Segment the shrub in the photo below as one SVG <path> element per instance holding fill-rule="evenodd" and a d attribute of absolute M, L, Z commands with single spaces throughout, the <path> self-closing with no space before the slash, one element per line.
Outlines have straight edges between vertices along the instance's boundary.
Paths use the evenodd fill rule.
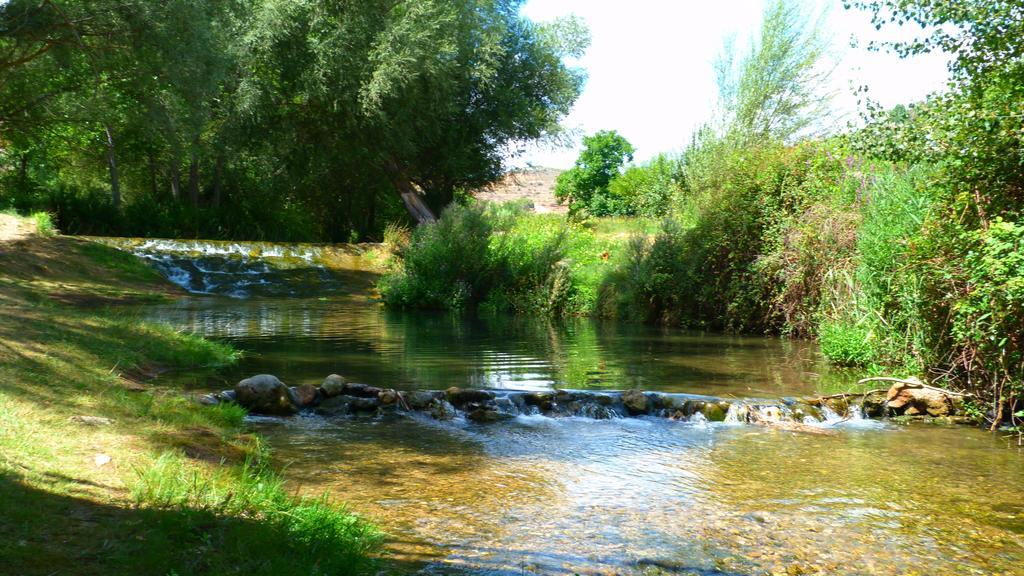
<path fill-rule="evenodd" d="M 453 204 L 446 209 L 436 223 L 421 225 L 414 230 L 408 246 L 400 252 L 399 268 L 383 278 L 380 287 L 385 302 L 395 307 L 462 309 L 483 299 L 487 294 L 494 270 L 488 252 L 493 230 L 482 205 L 464 206 Z"/>
<path fill-rule="evenodd" d="M 621 175 L 614 178 L 609 184 L 608 195 L 615 199 L 616 203 L 624 206 L 622 213 L 646 217 L 664 216 L 668 211 L 674 196 L 678 194 L 681 177 L 681 167 L 678 161 L 663 154 L 642 165 L 630 167 Z"/>
<path fill-rule="evenodd" d="M 874 354 L 873 335 L 872 331 L 864 326 L 849 322 L 838 322 L 828 321 L 820 327 L 818 336 L 822 354 L 832 363 L 839 366 L 867 366 L 874 360 Z"/>

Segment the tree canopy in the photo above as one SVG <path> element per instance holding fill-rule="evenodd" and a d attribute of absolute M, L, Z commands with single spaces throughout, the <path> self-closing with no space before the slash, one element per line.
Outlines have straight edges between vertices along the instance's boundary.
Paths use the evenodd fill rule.
<path fill-rule="evenodd" d="M 169 0 L 158 3 L 124 3 L 111 0 L 12 0 L 0 6 L 0 172 L 0 203 L 40 204 L 55 211 L 65 227 L 104 232 L 98 222 L 129 221 L 134 209 L 179 227 L 152 233 L 227 235 L 248 225 L 247 236 L 282 236 L 284 223 L 318 239 L 346 239 L 379 231 L 383 215 L 399 215 L 403 199 L 412 216 L 421 220 L 451 201 L 459 190 L 477 187 L 500 175 L 504 161 L 527 141 L 553 136 L 583 87 L 584 73 L 565 62 L 581 55 L 590 40 L 585 27 L 573 19 L 538 24 L 520 15 L 521 0 L 384 0 L 328 2 L 324 0 Z"/>

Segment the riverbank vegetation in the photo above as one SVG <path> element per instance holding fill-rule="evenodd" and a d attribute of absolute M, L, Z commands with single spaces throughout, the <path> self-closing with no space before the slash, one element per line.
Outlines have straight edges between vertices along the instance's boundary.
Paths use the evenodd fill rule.
<path fill-rule="evenodd" d="M 315 0 L 182 1 L 127 4 L 118 0 L 11 0 L 0 5 L 0 209 L 50 212 L 60 230 L 73 234 L 291 241 L 342 242 L 380 238 L 386 222 L 427 218 L 459 193 L 486 184 L 500 175 L 504 153 L 523 142 L 560 135 L 559 123 L 581 91 L 584 74 L 566 61 L 580 55 L 589 42 L 586 29 L 573 18 L 538 24 L 520 15 L 520 0 L 439 2 L 423 1 L 333 3 Z"/>
<path fill-rule="evenodd" d="M 934 32 L 918 41 L 879 47 L 908 55 L 942 48 L 952 56 L 950 88 L 919 103 L 886 111 L 869 104 L 864 127 L 822 133 L 830 99 L 822 84 L 828 73 L 820 31 L 789 2 L 769 3 L 761 33 L 744 56 L 727 52 L 719 64 L 720 101 L 717 113 L 678 158 L 661 157 L 646 165 L 626 168 L 633 148 L 613 131 L 592 136 L 575 167 L 559 180 L 560 195 L 570 204 L 570 221 L 556 225 L 532 214 L 503 220 L 494 208 L 451 207 L 437 227 L 415 231 L 401 266 L 384 282 L 384 297 L 390 304 L 461 307 L 512 302 L 511 308 L 634 318 L 690 327 L 817 338 L 831 362 L 869 372 L 896 371 L 924 376 L 931 382 L 969 390 L 986 399 L 989 423 L 1017 425 L 1024 377 L 1024 258 L 1020 192 L 1024 187 L 1023 45 L 1020 7 L 1011 2 L 962 2 L 937 4 L 926 2 L 854 2 L 852 7 L 871 11 L 880 27 L 901 19 L 918 22 Z M 659 232 L 599 241 L 585 224 L 596 216 L 636 213 L 665 218 Z M 471 250 L 450 259 L 453 238 L 481 237 Z M 431 270 L 438 288 L 417 288 Z M 453 261 L 473 266 L 472 271 L 450 268 Z M 520 236 L 530 229 L 530 243 Z"/>
<path fill-rule="evenodd" d="M 235 362 L 239 354 L 234 348 L 139 320 L 110 306 L 177 295 L 176 290 L 136 258 L 111 248 L 53 234 L 39 235 L 35 220 L 0 214 L 0 381 L 0 552 L 6 570 L 18 574 L 221 574 L 244 573 L 310 574 L 319 569 L 349 573 L 365 566 L 381 539 L 373 527 L 328 501 L 291 496 L 267 465 L 267 454 L 257 438 L 242 430 L 243 410 L 231 405 L 203 408 L 183 395 L 176 384 L 155 385 L 150 378 L 164 373 L 163 381 L 205 380 L 215 368 Z M 194 376 L 171 377 L 186 368 Z"/>

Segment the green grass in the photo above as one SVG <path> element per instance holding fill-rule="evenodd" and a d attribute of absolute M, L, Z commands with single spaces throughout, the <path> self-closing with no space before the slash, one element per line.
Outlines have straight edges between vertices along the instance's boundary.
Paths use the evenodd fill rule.
<path fill-rule="evenodd" d="M 107 248 L 68 238 L 35 236 L 19 242 L 19 251 L 0 250 L 0 458 L 0 553 L 5 571 L 17 574 L 282 574 L 352 573 L 365 569 L 381 538 L 372 526 L 329 501 L 296 497 L 286 494 L 280 478 L 265 466 L 266 454 L 258 439 L 243 429 L 244 409 L 231 405 L 203 408 L 164 379 L 150 380 L 154 373 L 191 370 L 198 381 L 237 361 L 240 353 L 230 346 L 140 319 L 106 303 L 175 290 L 132 258 Z M 74 419 L 83 415 L 110 419 L 107 425 L 90 425 Z M 97 465 L 99 454 L 110 461 Z"/>
<path fill-rule="evenodd" d="M 51 214 L 44 212 L 35 212 L 30 215 L 30 218 L 35 222 L 36 228 L 36 232 L 40 235 L 46 237 L 52 237 L 58 233 L 52 219 Z"/>

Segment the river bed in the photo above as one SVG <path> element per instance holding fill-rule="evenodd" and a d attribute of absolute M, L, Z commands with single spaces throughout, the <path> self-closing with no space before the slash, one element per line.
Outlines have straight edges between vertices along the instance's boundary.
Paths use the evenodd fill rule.
<path fill-rule="evenodd" d="M 266 437 L 294 490 L 313 495 L 328 492 L 388 531 L 391 567 L 400 572 L 487 574 L 689 574 L 714 575 L 803 574 L 1024 574 L 1024 455 L 1005 440 L 976 429 L 863 421 L 841 422 L 835 435 L 812 435 L 739 424 L 686 422 L 649 418 L 601 420 L 523 416 L 500 423 L 438 422 L 426 417 L 374 419 L 303 416 L 285 419 L 251 418 L 251 425 Z M 145 306 L 145 315 L 201 334 L 233 342 L 248 354 L 227 380 L 267 371 L 291 384 L 316 384 L 333 371 L 358 382 L 407 390 L 455 386 L 512 389 L 642 389 L 740 398 L 797 396 L 841 389 L 856 376 L 827 368 L 813 344 L 772 338 L 735 337 L 580 319 L 553 322 L 534 318 L 393 312 L 382 309 L 363 284 L 329 278 L 324 296 L 273 291 L 240 294 L 230 275 L 251 285 L 261 277 L 237 262 L 214 270 L 216 282 L 194 277 L 212 265 L 208 255 L 183 281 L 194 287 L 227 286 L 225 293 L 185 298 L 177 303 Z M 323 269 L 291 271 L 288 277 L 325 278 Z"/>

